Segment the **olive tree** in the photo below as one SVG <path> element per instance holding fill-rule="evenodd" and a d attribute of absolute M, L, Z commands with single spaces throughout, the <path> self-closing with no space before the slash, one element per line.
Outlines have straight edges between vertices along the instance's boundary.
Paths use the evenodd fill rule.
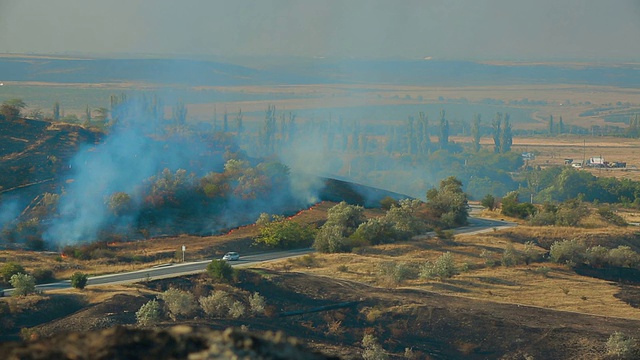
<path fill-rule="evenodd" d="M 10 283 L 14 288 L 13 295 L 16 296 L 23 296 L 35 293 L 35 278 L 30 275 L 22 273 L 18 273 L 11 276 Z"/>

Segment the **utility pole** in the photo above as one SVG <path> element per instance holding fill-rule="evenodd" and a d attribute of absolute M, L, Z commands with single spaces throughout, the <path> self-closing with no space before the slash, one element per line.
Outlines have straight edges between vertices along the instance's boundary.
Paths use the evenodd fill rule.
<path fill-rule="evenodd" d="M 182 262 L 185 262 L 185 256 L 186 246 L 184 245 L 182 245 Z"/>

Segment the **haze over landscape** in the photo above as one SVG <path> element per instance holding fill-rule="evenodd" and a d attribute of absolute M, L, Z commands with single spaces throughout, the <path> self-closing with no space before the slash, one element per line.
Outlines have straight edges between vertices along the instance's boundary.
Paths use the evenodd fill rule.
<path fill-rule="evenodd" d="M 570 0 L 559 2 L 551 0 L 517 2 L 504 0 L 460 1 L 337 1 L 308 2 L 290 1 L 216 1 L 194 0 L 178 3 L 171 1 L 118 0 L 107 3 L 76 0 L 62 0 L 54 2 L 43 0 L 27 1 L 5 0 L 0 5 L 0 53 L 135 55 L 172 56 L 189 58 L 200 55 L 228 58 L 251 56 L 259 66 L 258 57 L 270 56 L 283 57 L 382 58 L 422 59 L 493 60 L 636 61 L 640 56 L 640 45 L 634 40 L 640 33 L 640 4 L 634 0 L 621 0 L 613 2 Z"/>
<path fill-rule="evenodd" d="M 249 356 L 256 359 L 283 349 L 301 358 L 380 359 L 640 359 L 640 61 L 640 2 L 636 0 L 601 1 L 415 0 L 294 1 L 118 0 L 0 0 L 0 353 L 14 359 L 42 357 L 85 359 L 137 358 L 142 359 Z M 283 336 L 298 337 L 302 348 Z"/>

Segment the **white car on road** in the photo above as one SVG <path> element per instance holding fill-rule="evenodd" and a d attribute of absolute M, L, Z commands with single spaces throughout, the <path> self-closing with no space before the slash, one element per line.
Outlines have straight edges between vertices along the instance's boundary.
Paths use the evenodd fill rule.
<path fill-rule="evenodd" d="M 236 252 L 227 252 L 222 258 L 223 260 L 230 261 L 235 261 L 239 260 L 240 255 Z"/>

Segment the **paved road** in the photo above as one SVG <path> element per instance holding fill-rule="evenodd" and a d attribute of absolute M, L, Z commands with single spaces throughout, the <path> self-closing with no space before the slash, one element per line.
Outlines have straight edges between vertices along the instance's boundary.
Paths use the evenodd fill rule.
<path fill-rule="evenodd" d="M 129 272 L 91 277 L 88 280 L 87 286 L 121 284 L 133 283 L 153 279 L 170 278 L 199 273 L 204 271 L 212 259 L 202 261 L 183 263 L 169 264 L 156 266 L 146 269 Z M 237 261 L 229 262 L 234 266 L 250 265 L 273 260 L 277 260 L 312 253 L 314 249 L 300 249 L 284 251 L 263 253 L 243 256 Z M 468 226 L 455 229 L 456 234 L 473 234 L 492 231 L 499 229 L 516 226 L 518 224 L 508 222 L 470 217 Z M 70 288 L 71 286 L 69 280 L 59 282 L 39 285 L 35 286 L 39 290 L 44 291 L 48 290 Z M 427 233 L 417 238 L 427 238 L 433 236 L 435 233 Z M 4 295 L 10 295 L 13 289 L 5 289 Z"/>
<path fill-rule="evenodd" d="M 91 277 L 88 279 L 87 286 L 123 284 L 132 283 L 153 279 L 158 279 L 176 277 L 203 272 L 212 259 L 194 262 L 159 265 L 146 269 L 129 272 Z M 313 252 L 312 248 L 264 253 L 243 256 L 237 261 L 229 262 L 233 266 L 244 266 L 273 260 L 299 256 Z M 71 286 L 69 279 L 61 282 L 37 285 L 36 288 L 42 291 L 58 289 L 70 288 Z M 10 295 L 14 289 L 5 289 L 5 295 Z"/>

